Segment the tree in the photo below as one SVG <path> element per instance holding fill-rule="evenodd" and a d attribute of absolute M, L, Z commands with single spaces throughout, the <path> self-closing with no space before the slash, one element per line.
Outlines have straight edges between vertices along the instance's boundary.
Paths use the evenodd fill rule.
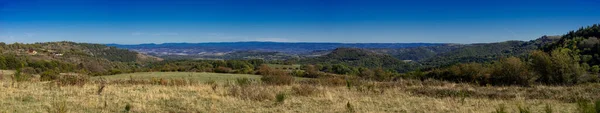
<path fill-rule="evenodd" d="M 538 82 L 547 83 L 551 83 L 555 81 L 555 76 L 552 58 L 550 55 L 542 51 L 533 51 L 530 56 L 531 60 L 531 66 L 534 72 L 539 75 L 539 78 L 537 80 Z"/>
<path fill-rule="evenodd" d="M 6 63 L 7 63 L 5 58 L 2 56 L 0 56 L 0 69 L 7 69 Z"/>
<path fill-rule="evenodd" d="M 508 57 L 510 58 L 505 58 L 495 63 L 494 67 L 491 73 L 490 81 L 492 84 L 499 85 L 518 85 L 527 86 L 531 85 L 534 81 L 535 80 L 535 76 L 534 75 L 530 73 L 529 68 L 526 64 L 527 63 L 522 62 L 521 59 L 514 57 Z"/>
<path fill-rule="evenodd" d="M 580 67 L 578 58 L 577 58 L 576 54 L 574 54 L 572 50 L 563 48 L 564 49 L 559 49 L 552 51 L 551 55 L 552 57 L 553 64 L 551 70 L 552 68 L 554 79 L 554 81 L 550 81 L 551 84 L 576 84 L 578 81 L 579 76 L 583 74 L 583 69 Z"/>

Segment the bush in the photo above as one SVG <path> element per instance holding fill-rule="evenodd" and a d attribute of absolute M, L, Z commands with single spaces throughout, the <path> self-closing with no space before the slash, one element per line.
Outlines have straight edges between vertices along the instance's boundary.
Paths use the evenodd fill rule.
<path fill-rule="evenodd" d="M 578 109 L 576 109 L 580 112 L 578 113 L 598 113 L 600 112 L 600 108 L 598 108 L 600 103 L 600 101 L 596 101 L 595 103 L 591 103 L 587 101 L 578 101 L 577 104 Z"/>
<path fill-rule="evenodd" d="M 132 105 L 128 103 L 129 104 L 126 104 L 125 108 L 125 112 L 130 112 L 130 110 L 134 107 Z"/>
<path fill-rule="evenodd" d="M 286 98 L 286 94 L 282 92 L 281 92 L 277 94 L 276 97 L 276 102 L 281 103 L 283 103 L 284 102 Z"/>
<path fill-rule="evenodd" d="M 28 81 L 29 81 L 32 76 L 33 75 L 30 75 L 26 73 L 22 73 L 21 70 L 17 70 L 14 74 L 13 80 L 17 82 Z"/>
<path fill-rule="evenodd" d="M 289 85 L 293 83 L 294 82 L 294 78 L 292 76 L 286 75 L 263 75 L 263 77 L 261 79 L 262 82 L 267 84 L 274 85 Z"/>
<path fill-rule="evenodd" d="M 40 79 L 43 81 L 48 81 L 55 80 L 59 78 L 60 73 L 57 72 L 52 70 L 47 70 L 49 71 L 46 71 L 40 74 Z"/>
<path fill-rule="evenodd" d="M 536 73 L 540 75 L 539 79 L 536 81 L 547 84 L 560 85 L 564 85 L 575 84 L 579 82 L 579 78 L 583 73 L 584 69 L 579 63 L 579 61 L 576 55 L 573 55 L 573 51 L 564 48 L 562 49 L 557 49 L 551 52 L 550 54 L 539 51 L 535 51 L 531 54 L 532 64 L 533 69 Z"/>
<path fill-rule="evenodd" d="M 536 77 L 529 71 L 529 67 L 523 62 L 518 58 L 514 57 L 510 57 L 508 58 L 502 59 L 498 62 L 496 62 L 492 70 L 490 80 L 489 80 L 492 84 L 497 85 L 516 85 L 527 86 L 532 85 Z"/>
<path fill-rule="evenodd" d="M 600 71 L 600 66 L 596 65 L 595 65 L 591 67 L 590 70 L 593 74 L 598 74 Z"/>

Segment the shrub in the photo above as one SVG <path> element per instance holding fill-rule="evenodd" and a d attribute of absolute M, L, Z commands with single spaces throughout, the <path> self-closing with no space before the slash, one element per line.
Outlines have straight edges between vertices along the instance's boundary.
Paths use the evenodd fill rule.
<path fill-rule="evenodd" d="M 26 73 L 22 73 L 20 69 L 18 70 L 14 73 L 14 75 L 13 80 L 17 82 L 28 81 L 29 81 L 32 76 Z"/>
<path fill-rule="evenodd" d="M 129 112 L 133 107 L 132 105 L 128 103 L 129 104 L 126 104 L 125 108 L 125 112 Z"/>
<path fill-rule="evenodd" d="M 286 98 L 286 94 L 282 92 L 281 92 L 277 94 L 276 97 L 276 102 L 281 103 L 283 103 L 284 102 Z"/>
<path fill-rule="evenodd" d="M 490 80 L 489 80 L 492 84 L 497 85 L 518 85 L 527 86 L 531 85 L 534 81 L 535 80 L 535 76 L 529 71 L 529 67 L 523 62 L 518 58 L 514 57 L 510 57 L 508 58 L 502 59 L 498 62 L 496 62 L 493 69 L 492 70 Z"/>
<path fill-rule="evenodd" d="M 274 85 L 287 85 L 292 84 L 293 81 L 294 83 L 294 77 L 291 76 L 287 74 L 288 73 L 280 70 L 273 70 L 268 67 L 265 65 L 263 65 L 259 71 L 260 74 L 264 76 L 259 80 L 262 80 L 263 83 Z"/>
<path fill-rule="evenodd" d="M 583 73 L 584 70 L 579 63 L 579 59 L 572 55 L 573 51 L 564 48 L 562 49 L 557 49 L 553 51 L 549 54 L 539 51 L 534 51 L 531 56 L 532 65 L 533 69 L 536 73 L 540 75 L 539 79 L 537 81 L 542 83 L 549 84 L 559 85 L 568 84 L 574 84 L 579 82 L 578 80 Z"/>
<path fill-rule="evenodd" d="M 589 103 L 590 102 L 584 101 L 578 101 L 577 104 L 578 109 L 576 109 L 580 112 L 578 113 L 597 113 L 597 112 L 594 105 Z"/>
<path fill-rule="evenodd" d="M 593 74 L 598 74 L 600 71 L 600 66 L 596 65 L 595 65 L 591 67 L 590 70 Z"/>
<path fill-rule="evenodd" d="M 312 78 L 316 78 L 322 75 L 314 65 L 307 65 L 302 67 L 304 71 L 304 76 L 302 77 Z"/>
<path fill-rule="evenodd" d="M 60 76 L 58 75 L 61 75 L 57 72 L 53 70 L 50 70 L 46 71 L 40 74 L 40 79 L 43 81 L 49 81 L 58 79 Z"/>
<path fill-rule="evenodd" d="M 291 74 L 294 76 L 303 77 L 306 75 L 304 71 L 298 70 L 293 70 Z"/>

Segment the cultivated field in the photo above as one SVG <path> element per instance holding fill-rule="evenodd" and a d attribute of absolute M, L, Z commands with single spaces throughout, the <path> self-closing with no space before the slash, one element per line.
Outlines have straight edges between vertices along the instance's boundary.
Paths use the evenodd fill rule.
<path fill-rule="evenodd" d="M 597 99 L 599 84 L 590 84 L 568 87 L 552 87 L 546 86 L 522 87 L 484 87 L 435 81 L 425 81 L 403 80 L 395 82 L 372 82 L 352 83 L 352 85 L 325 85 L 325 83 L 298 82 L 291 85 L 270 85 L 262 84 L 257 81 L 241 82 L 235 78 L 252 78 L 257 79 L 261 76 L 226 74 L 202 73 L 162 73 L 155 72 L 151 73 L 140 73 L 105 76 L 107 81 L 116 80 L 125 80 L 125 82 L 107 83 L 98 82 L 98 78 L 94 77 L 84 85 L 80 86 L 74 85 L 58 86 L 51 82 L 38 82 L 34 81 L 20 82 L 4 81 L 0 82 L 0 112 L 145 112 L 410 112 L 482 112 L 487 113 L 504 109 L 509 112 L 518 112 L 518 108 L 536 112 L 545 112 L 548 106 L 553 112 L 577 112 L 577 104 L 571 100 L 579 98 Z M 129 83 L 128 79 L 160 78 L 168 79 L 184 79 L 199 83 L 172 85 Z M 231 82 L 209 82 L 213 80 L 218 81 L 226 81 L 231 80 Z"/>

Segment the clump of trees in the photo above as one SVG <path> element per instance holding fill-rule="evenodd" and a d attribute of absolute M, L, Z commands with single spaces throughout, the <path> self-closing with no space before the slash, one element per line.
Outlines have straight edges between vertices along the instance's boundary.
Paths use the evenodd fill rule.
<path fill-rule="evenodd" d="M 579 57 L 572 50 L 563 48 L 555 50 L 550 53 L 548 53 L 541 51 L 533 51 L 529 56 L 521 58 L 513 57 L 504 58 L 498 61 L 490 63 L 473 63 L 459 64 L 444 68 L 434 70 L 431 72 L 425 77 L 458 82 L 466 82 L 475 83 L 483 85 L 487 84 L 496 85 L 516 85 L 527 86 L 538 83 L 538 84 L 557 85 L 570 85 L 584 82 L 595 81 L 584 77 L 583 76 L 587 74 L 579 62 Z M 588 75 L 591 76 L 598 76 L 596 75 Z"/>

